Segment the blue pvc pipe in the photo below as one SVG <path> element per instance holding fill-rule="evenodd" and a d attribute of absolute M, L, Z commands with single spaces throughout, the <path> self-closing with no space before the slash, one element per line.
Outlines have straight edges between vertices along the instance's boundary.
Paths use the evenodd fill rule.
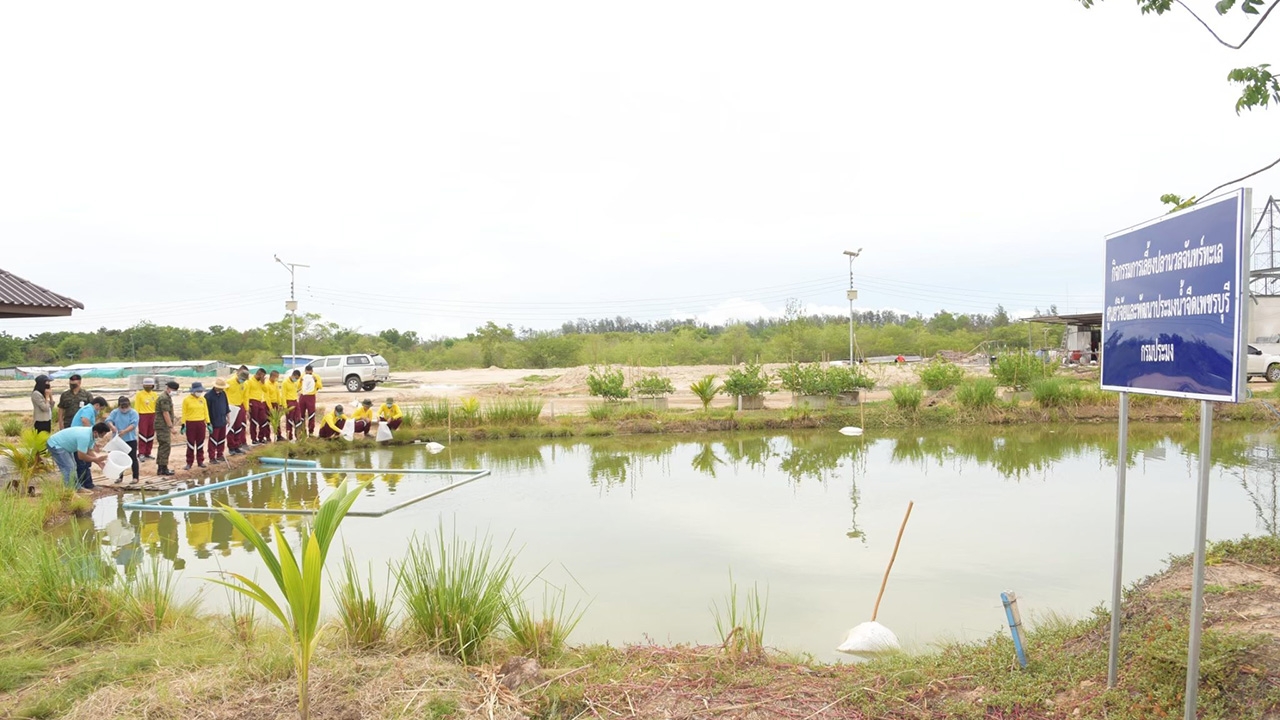
<path fill-rule="evenodd" d="M 1023 644 L 1022 632 L 1023 628 L 1019 621 L 1020 617 L 1015 615 L 1015 611 L 1013 605 L 1015 601 L 1011 599 L 1007 593 L 1002 592 L 1001 597 L 1014 644 L 1017 657 L 1020 667 L 1026 668 L 1028 663 Z"/>
<path fill-rule="evenodd" d="M 262 465 L 269 466 L 278 466 L 287 468 L 291 467 L 308 468 L 314 468 L 318 467 L 319 463 L 313 460 L 305 460 L 285 458 L 269 457 L 262 457 L 258 459 Z"/>

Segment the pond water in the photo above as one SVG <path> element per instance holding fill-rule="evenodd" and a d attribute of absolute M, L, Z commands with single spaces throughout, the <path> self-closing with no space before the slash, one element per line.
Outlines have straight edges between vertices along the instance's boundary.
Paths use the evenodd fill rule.
<path fill-rule="evenodd" d="M 1079 617 L 1110 597 L 1116 440 L 1114 426 L 917 431 L 849 439 L 832 431 L 766 435 L 642 436 L 554 441 L 498 441 L 460 444 L 436 456 L 417 446 L 358 451 L 324 459 L 325 466 L 392 468 L 489 468 L 493 474 L 380 518 L 348 518 L 341 535 L 358 560 L 384 574 L 388 562 L 401 558 L 411 535 L 433 533 L 441 523 L 467 537 L 486 534 L 518 550 L 517 572 L 566 588 L 571 602 L 590 603 L 572 639 L 576 642 L 717 642 L 710 606 L 728 591 L 730 572 L 741 587 L 756 583 L 768 593 L 767 644 L 829 660 L 849 627 L 868 619 L 906 505 L 916 502 L 878 618 L 910 648 L 924 649 L 930 642 L 984 638 L 1005 626 L 999 592 L 1016 590 L 1025 618 L 1054 612 Z M 1125 576 L 1130 582 L 1161 569 L 1167 556 L 1191 552 L 1196 470 L 1195 427 L 1133 425 L 1131 439 Z M 103 499 L 93 513 L 100 541 L 121 564 L 152 555 L 179 568 L 181 593 L 199 593 L 213 611 L 226 604 L 225 592 L 199 580 L 220 569 L 254 575 L 260 563 L 222 518 L 208 513 L 125 512 L 114 499 Z M 1276 533 L 1280 461 L 1274 429 L 1222 423 L 1216 432 L 1209 515 L 1209 538 Z M 213 494 L 212 500 L 260 508 L 311 505 L 343 479 L 341 475 L 300 474 L 265 479 Z M 380 475 L 356 507 L 383 507 L 449 481 L 434 476 Z M 277 522 L 296 543 L 298 516 L 253 515 L 260 528 Z M 209 505 L 210 496 L 196 496 L 174 504 Z M 340 567 L 340 553 L 331 553 L 330 571 Z M 529 595 L 540 600 L 542 587 L 534 583 Z"/>

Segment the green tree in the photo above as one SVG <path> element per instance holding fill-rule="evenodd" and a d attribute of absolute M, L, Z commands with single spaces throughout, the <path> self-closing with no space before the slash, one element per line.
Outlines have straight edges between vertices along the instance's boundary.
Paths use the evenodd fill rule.
<path fill-rule="evenodd" d="M 995 313 L 992 317 L 991 324 L 992 328 L 999 328 L 1007 326 L 1010 324 L 1010 318 L 1003 305 L 997 305 Z"/>
<path fill-rule="evenodd" d="M 1246 15 L 1259 17 L 1251 30 L 1236 44 L 1222 38 L 1211 25 L 1182 0 L 1137 0 L 1141 13 L 1161 15 L 1173 11 L 1175 3 L 1195 18 L 1221 45 L 1237 51 L 1250 41 L 1279 4 L 1280 0 L 1267 4 L 1265 0 L 1218 0 L 1214 5 L 1215 12 L 1222 17 L 1237 8 Z M 1269 107 L 1272 103 L 1280 105 L 1280 76 L 1273 73 L 1268 62 L 1256 65 L 1236 68 L 1228 72 L 1227 81 L 1240 86 L 1241 94 L 1234 105 L 1237 112 Z M 1194 205 L 1198 198 L 1204 198 L 1225 187 L 1235 184 L 1280 165 L 1280 157 L 1265 166 L 1238 178 L 1223 183 L 1200 195 L 1185 197 L 1170 192 L 1160 196 L 1161 202 L 1172 206 L 1171 212 Z M 1101 0 L 1079 0 L 1085 8 L 1089 8 Z"/>
<path fill-rule="evenodd" d="M 500 343 L 512 341 L 516 338 L 513 328 L 509 325 L 505 327 L 499 326 L 491 320 L 484 325 L 477 328 L 475 332 L 468 335 L 468 339 L 473 339 L 479 342 L 481 349 L 481 362 L 484 367 L 491 367 L 499 364 L 499 359 L 497 355 L 497 349 Z"/>

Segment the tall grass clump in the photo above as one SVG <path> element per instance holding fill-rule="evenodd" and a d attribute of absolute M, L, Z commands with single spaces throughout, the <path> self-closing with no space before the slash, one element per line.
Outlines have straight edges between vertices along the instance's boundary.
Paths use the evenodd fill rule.
<path fill-rule="evenodd" d="M 468 543 L 451 533 L 447 536 L 442 523 L 432 538 L 413 537 L 398 570 L 401 602 L 409 628 L 437 650 L 469 664 L 480 655 L 484 643 L 495 636 L 504 621 L 511 593 L 519 594 L 521 588 L 511 581 L 514 556 L 505 548 L 495 553 L 488 535 Z"/>
<path fill-rule="evenodd" d="M 587 407 L 587 413 L 591 420 L 600 421 L 608 420 L 613 414 L 614 405 L 606 403 L 590 403 Z"/>
<path fill-rule="evenodd" d="M 577 603 L 571 607 L 567 603 L 565 589 L 547 584 L 544 590 L 540 614 L 520 595 L 509 598 L 506 606 L 505 621 L 508 633 L 515 652 L 526 657 L 533 657 L 543 661 L 555 659 L 563 653 L 569 636 L 580 621 L 584 612 Z"/>
<path fill-rule="evenodd" d="M 219 512 L 253 547 L 265 565 L 285 602 L 283 607 L 255 581 L 237 573 L 223 572 L 230 580 L 208 580 L 239 593 L 259 604 L 280 622 L 290 637 L 299 693 L 299 718 L 308 720 L 310 713 L 308 683 L 311 660 L 320 639 L 320 597 L 325 559 L 339 525 L 353 504 L 369 483 L 365 482 L 354 487 L 343 482 L 321 505 L 316 513 L 310 530 L 303 535 L 298 557 L 276 524 L 271 525 L 275 549 L 243 514 L 230 507 L 222 506 Z"/>
<path fill-rule="evenodd" d="M 0 421 L 0 430 L 5 436 L 12 437 L 19 436 L 23 431 L 25 424 L 23 417 L 18 415 L 6 415 Z"/>
<path fill-rule="evenodd" d="M 1042 407 L 1060 407 L 1078 404 L 1084 399 L 1085 395 L 1084 389 L 1079 385 L 1064 378 L 1047 378 L 1030 383 L 1033 400 Z"/>
<path fill-rule="evenodd" d="M 1021 391 L 1030 386 L 1033 382 L 1050 377 L 1054 372 L 1056 366 L 1033 354 L 1023 351 L 1010 353 L 1000 356 L 992 369 L 992 373 L 999 385 L 1012 388 Z"/>
<path fill-rule="evenodd" d="M 117 613 L 119 594 L 113 591 L 114 568 L 106 563 L 94 547 L 68 537 L 54 543 L 38 536 L 21 545 L 18 556 L 11 558 L 8 586 L 0 590 L 0 598 L 5 604 L 24 608 L 36 617 L 58 626 L 54 633 L 62 640 L 69 642 L 89 641 L 104 638 L 122 629 Z"/>
<path fill-rule="evenodd" d="M 973 410 L 985 409 L 994 406 L 997 401 L 997 386 L 994 380 L 987 378 L 973 378 L 962 383 L 956 388 L 955 399 L 962 407 Z"/>
<path fill-rule="evenodd" d="M 923 390 L 919 385 L 911 384 L 900 384 L 892 387 L 890 391 L 895 406 L 900 410 L 910 411 L 914 412 L 918 409 L 923 399 Z"/>
<path fill-rule="evenodd" d="M 343 559 L 343 573 L 339 581 L 331 581 L 331 589 L 338 606 L 338 615 L 348 644 L 359 649 L 379 645 L 388 635 L 394 602 L 399 586 L 384 587 L 380 597 L 374 586 L 372 564 L 363 584 L 360 579 L 353 554 L 346 548 Z"/>
<path fill-rule="evenodd" d="M 179 601 L 175 596 L 175 577 L 171 566 L 160 562 L 153 557 L 144 562 L 144 566 L 133 568 L 120 578 L 119 594 L 123 602 L 120 609 L 124 617 L 137 629 L 154 632 L 172 624 L 177 618 L 194 614 L 196 607 L 195 600 Z"/>
<path fill-rule="evenodd" d="M 537 423 L 542 412 L 544 403 L 540 398 L 532 397 L 500 398 L 492 401 L 484 407 L 482 413 L 485 424 L 518 425 L 528 425 Z"/>
<path fill-rule="evenodd" d="M 425 427 L 432 427 L 446 424 L 449 418 L 450 408 L 448 399 L 440 398 L 427 398 L 422 404 L 418 406 L 415 413 L 414 424 Z"/>
<path fill-rule="evenodd" d="M 753 584 L 740 603 L 739 598 L 739 589 L 730 572 L 730 587 L 722 606 L 714 601 L 711 608 L 717 632 L 725 651 L 734 659 L 753 658 L 762 658 L 764 647 L 763 638 L 768 609 L 768 590 L 762 600 L 757 583 Z"/>
<path fill-rule="evenodd" d="M 957 365 L 939 358 L 936 358 L 918 369 L 918 374 L 924 387 L 931 391 L 939 391 L 957 386 L 964 380 L 964 370 Z"/>

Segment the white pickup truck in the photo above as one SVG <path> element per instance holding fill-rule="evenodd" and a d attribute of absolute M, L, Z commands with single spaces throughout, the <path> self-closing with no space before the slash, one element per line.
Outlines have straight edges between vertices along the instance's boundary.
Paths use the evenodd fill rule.
<path fill-rule="evenodd" d="M 1255 345 L 1251 344 L 1247 346 L 1247 359 L 1246 370 L 1247 378 L 1261 377 L 1270 382 L 1280 382 L 1280 355 L 1267 352 Z M 1267 346 L 1268 351 L 1275 348 Z"/>

